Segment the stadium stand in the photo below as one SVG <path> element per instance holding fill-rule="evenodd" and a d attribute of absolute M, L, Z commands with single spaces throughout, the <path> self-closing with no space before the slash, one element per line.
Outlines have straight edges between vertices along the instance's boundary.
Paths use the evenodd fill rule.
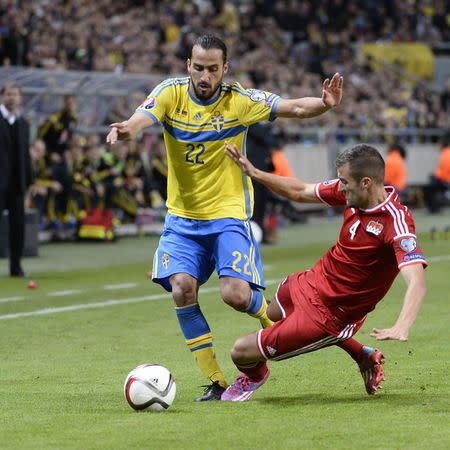
<path fill-rule="evenodd" d="M 21 85 L 26 96 L 26 113 L 37 136 L 61 108 L 63 96 L 76 96 L 76 123 L 70 131 L 74 135 L 70 145 L 87 153 L 88 139 L 102 140 L 109 123 L 127 117 L 157 83 L 168 76 L 185 73 L 185 59 L 192 40 L 200 32 L 218 33 L 225 38 L 231 57 L 230 78 L 288 96 L 298 97 L 311 95 L 326 75 L 338 71 L 345 76 L 345 101 L 335 111 L 307 121 L 300 126 L 281 120 L 276 123 L 276 132 L 284 139 L 287 155 L 298 176 L 305 172 L 318 178 L 332 176 L 333 170 L 330 162 L 342 146 L 361 140 L 378 143 L 383 147 L 397 139 L 408 145 L 408 186 L 426 185 L 428 174 L 436 163 L 438 142 L 450 127 L 450 62 L 450 4 L 448 0 L 406 2 L 399 0 L 367 1 L 327 0 L 251 0 L 237 1 L 217 0 L 169 1 L 143 0 L 113 1 L 39 0 L 32 2 L 12 0 L 0 3 L 0 83 L 12 79 Z M 138 145 L 138 149 L 125 148 L 125 153 L 139 155 L 143 166 L 135 169 L 141 182 L 130 182 L 124 171 L 134 157 L 128 156 L 121 162 L 98 143 L 102 164 L 111 164 L 101 201 L 117 211 L 120 219 L 133 227 L 136 223 L 155 222 L 161 211 L 161 178 L 152 174 L 165 172 L 154 167 L 155 155 L 160 155 L 158 131 L 152 130 Z M 78 209 L 85 209 L 87 200 L 97 193 L 95 182 L 73 168 L 73 154 L 66 150 L 63 178 L 79 175 L 82 181 L 76 194 L 67 189 L 60 219 L 65 224 L 81 217 L 69 207 L 78 202 Z M 112 199 L 124 198 L 125 192 L 133 197 L 133 211 L 125 211 Z M 448 60 L 436 72 L 436 53 Z M 53 167 L 48 173 L 59 173 L 57 180 L 64 186 L 60 173 Z M 310 159 L 310 147 L 315 144 L 315 160 Z M 146 213 L 137 220 L 137 207 Z M 41 228 L 49 224 L 41 221 Z"/>

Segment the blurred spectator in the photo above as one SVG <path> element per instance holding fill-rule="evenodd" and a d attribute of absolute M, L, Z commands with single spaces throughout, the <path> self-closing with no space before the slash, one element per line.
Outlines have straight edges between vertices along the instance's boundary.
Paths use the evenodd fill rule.
<path fill-rule="evenodd" d="M 39 130 L 38 137 L 44 141 L 48 152 L 48 160 L 53 164 L 60 164 L 63 160 L 63 155 L 69 143 L 77 123 L 77 117 L 75 113 L 76 103 L 75 96 L 68 95 L 63 97 L 63 108 L 46 120 Z"/>
<path fill-rule="evenodd" d="M 20 277 L 25 277 L 21 264 L 25 238 L 25 215 L 24 200 L 26 192 L 32 181 L 32 175 L 29 148 L 29 124 L 21 115 L 22 96 L 20 87 L 12 83 L 6 83 L 1 89 L 0 122 L 0 221 L 4 210 L 8 210 L 9 232 L 9 272 L 11 276 Z"/>
<path fill-rule="evenodd" d="M 246 146 L 247 150 L 247 157 L 255 167 L 264 171 L 273 172 L 274 168 L 272 162 L 272 153 L 279 145 L 273 132 L 273 128 L 268 124 L 263 124 L 259 123 L 249 127 Z M 266 187 L 258 183 L 253 183 L 254 195 L 254 207 L 252 219 L 258 224 L 262 232 L 262 243 L 268 243 L 267 233 L 265 228 L 265 221 L 269 195 L 269 192 Z"/>
<path fill-rule="evenodd" d="M 32 168 L 34 181 L 29 190 L 28 201 L 28 206 L 37 208 L 39 215 L 39 229 L 46 229 L 50 224 L 55 223 L 57 214 L 55 210 L 55 197 L 63 191 L 63 187 L 61 183 L 55 179 L 46 161 L 46 151 L 45 144 L 41 139 L 37 139 L 33 144 L 30 151 Z"/>
<path fill-rule="evenodd" d="M 167 186 L 168 164 L 165 146 L 163 140 L 159 139 L 155 144 L 151 153 L 150 164 L 151 178 L 149 192 L 151 207 L 156 208 L 163 207 L 167 199 Z"/>
<path fill-rule="evenodd" d="M 425 202 L 430 213 L 438 213 L 444 204 L 449 203 L 450 199 L 450 147 L 448 138 L 446 138 L 441 142 L 440 157 L 435 172 L 430 177 L 430 184 L 425 189 Z"/>
<path fill-rule="evenodd" d="M 385 161 L 385 184 L 393 186 L 399 195 L 402 203 L 405 201 L 407 181 L 407 173 L 405 161 L 406 157 L 406 151 L 403 145 L 397 142 L 395 142 L 388 147 L 388 154 Z"/>

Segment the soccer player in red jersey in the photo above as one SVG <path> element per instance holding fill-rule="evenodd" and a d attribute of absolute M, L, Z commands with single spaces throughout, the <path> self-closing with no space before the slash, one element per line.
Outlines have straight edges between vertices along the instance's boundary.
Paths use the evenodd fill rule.
<path fill-rule="evenodd" d="M 383 364 L 384 360 L 381 351 L 361 344 L 352 337 L 362 325 L 367 315 L 386 294 L 398 273 L 402 273 L 407 285 L 403 306 L 395 325 L 386 329 L 373 329 L 372 336 L 379 340 L 388 339 L 407 340 L 409 331 L 420 309 L 426 290 L 424 268 L 427 264 L 416 238 L 414 221 L 410 211 L 400 203 L 394 187 L 384 186 L 384 160 L 375 148 L 365 144 L 357 145 L 343 152 L 336 160 L 338 179 L 315 184 L 309 184 L 295 178 L 281 177 L 258 170 L 233 146 L 226 143 L 226 152 L 241 168 L 244 172 L 276 193 L 294 201 L 312 203 L 324 203 L 331 206 L 345 205 L 343 224 L 336 244 L 309 270 L 289 275 L 280 285 L 267 311 L 270 319 L 276 322 L 273 326 L 237 339 L 231 351 L 231 358 L 241 373 L 222 395 L 222 401 L 245 401 L 266 381 L 270 372 L 266 360 L 282 360 L 333 345 L 337 345 L 347 351 L 359 366 L 367 393 L 374 394 L 384 379 Z"/>

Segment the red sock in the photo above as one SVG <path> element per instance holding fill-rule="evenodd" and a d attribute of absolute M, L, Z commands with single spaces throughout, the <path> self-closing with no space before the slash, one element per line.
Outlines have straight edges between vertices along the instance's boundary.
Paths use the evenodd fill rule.
<path fill-rule="evenodd" d="M 363 354 L 363 344 L 359 343 L 359 342 L 352 338 L 348 339 L 336 345 L 343 349 L 357 362 L 360 360 Z"/>
<path fill-rule="evenodd" d="M 258 362 L 253 364 L 247 365 L 235 365 L 239 370 L 246 375 L 253 381 L 259 382 L 267 375 L 268 369 L 267 362 Z"/>

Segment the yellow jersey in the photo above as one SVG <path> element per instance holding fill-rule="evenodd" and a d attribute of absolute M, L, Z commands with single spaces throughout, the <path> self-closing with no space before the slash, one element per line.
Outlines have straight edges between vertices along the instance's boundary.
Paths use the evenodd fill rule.
<path fill-rule="evenodd" d="M 162 122 L 168 162 L 168 192 L 167 205 L 169 213 L 185 218 L 203 220 L 225 218 L 250 219 L 253 211 L 253 187 L 251 181 L 232 160 L 224 154 L 225 140 L 236 145 L 246 155 L 246 134 L 249 126 L 260 121 L 273 120 L 280 97 L 272 93 L 253 89 L 245 89 L 238 83 L 231 84 L 222 82 L 214 97 L 205 102 L 198 100 L 191 91 L 189 77 L 167 79 L 158 85 L 136 111 L 146 114 L 156 122 Z"/>

